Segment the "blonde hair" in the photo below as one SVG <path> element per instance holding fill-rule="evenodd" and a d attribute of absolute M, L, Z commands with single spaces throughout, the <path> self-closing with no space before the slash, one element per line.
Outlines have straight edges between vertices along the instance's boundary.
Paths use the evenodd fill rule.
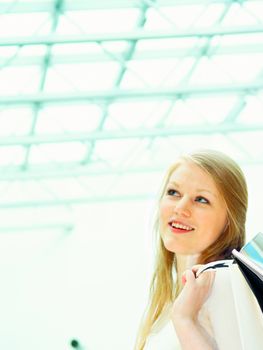
<path fill-rule="evenodd" d="M 178 166 L 183 162 L 193 162 L 209 174 L 213 179 L 226 204 L 228 219 L 228 224 L 221 236 L 222 239 L 217 240 L 201 253 L 198 263 L 203 264 L 217 260 L 231 258 L 232 249 L 240 250 L 245 242 L 245 227 L 248 197 L 247 186 L 243 172 L 237 163 L 232 159 L 223 153 L 213 150 L 202 150 L 190 154 L 181 156 L 168 170 L 163 183 L 159 203 L 163 196 L 168 181 L 171 175 Z M 169 251 L 165 248 L 159 233 L 159 220 L 157 215 L 155 226 L 155 230 L 158 235 L 157 257 L 155 270 L 151 281 L 149 302 L 143 322 L 139 330 L 135 350 L 143 350 L 148 336 L 153 326 L 159 318 L 164 309 L 179 293 L 179 287 L 173 276 L 174 271 L 176 271 L 176 258 L 174 253 Z"/>

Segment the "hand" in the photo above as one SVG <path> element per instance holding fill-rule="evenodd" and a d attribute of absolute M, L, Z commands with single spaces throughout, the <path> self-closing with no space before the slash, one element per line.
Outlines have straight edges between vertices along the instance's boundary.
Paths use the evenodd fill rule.
<path fill-rule="evenodd" d="M 184 286 L 181 292 L 174 302 L 172 310 L 172 319 L 174 324 L 175 324 L 184 320 L 189 320 L 197 323 L 198 314 L 202 306 L 207 299 L 210 293 L 214 280 L 215 274 L 215 270 L 207 270 L 203 272 L 196 278 L 195 275 L 197 271 L 202 265 L 194 265 L 191 270 L 189 269 L 185 271 L 182 277 L 183 282 Z"/>
<path fill-rule="evenodd" d="M 196 271 L 203 265 L 196 265 L 190 270 L 186 270 L 183 275 L 182 278 L 184 286 L 181 292 L 174 302 L 172 310 L 172 319 L 182 350 L 211 350 L 218 349 L 215 339 L 213 339 L 198 321 L 198 314 L 202 306 L 209 296 L 214 280 L 215 274 L 215 270 L 206 270 L 196 277 Z"/>

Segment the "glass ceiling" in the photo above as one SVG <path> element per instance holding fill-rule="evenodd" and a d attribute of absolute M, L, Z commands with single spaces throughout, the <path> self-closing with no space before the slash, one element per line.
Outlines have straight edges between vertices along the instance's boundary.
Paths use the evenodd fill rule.
<path fill-rule="evenodd" d="M 0 168 L 0 207 L 8 222 L 17 210 L 34 210 L 45 215 L 56 207 L 56 218 L 61 210 L 61 228 L 70 229 L 72 225 L 63 219 L 71 205 L 91 202 L 148 198 L 152 196 L 152 185 L 156 178 L 179 153 L 198 147 L 210 147 L 225 151 L 242 163 L 261 163 L 263 159 L 262 141 L 263 137 L 263 1 L 245 1 L 153 0 L 36 1 L 0 1 Z M 18 230 L 3 220 L 1 230 Z M 42 225 L 47 227 L 58 224 L 47 223 L 45 218 Z M 31 215 L 28 221 L 34 226 Z M 35 224 L 41 227 L 41 221 Z"/>

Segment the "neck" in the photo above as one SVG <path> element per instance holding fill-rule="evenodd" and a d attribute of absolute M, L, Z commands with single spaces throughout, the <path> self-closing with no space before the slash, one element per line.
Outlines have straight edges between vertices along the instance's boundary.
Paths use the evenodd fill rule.
<path fill-rule="evenodd" d="M 183 272 L 187 269 L 191 269 L 193 265 L 197 264 L 199 254 L 191 255 L 178 255 L 177 253 L 176 257 L 177 275 L 177 280 L 179 285 L 180 291 L 182 287 L 182 276 Z"/>

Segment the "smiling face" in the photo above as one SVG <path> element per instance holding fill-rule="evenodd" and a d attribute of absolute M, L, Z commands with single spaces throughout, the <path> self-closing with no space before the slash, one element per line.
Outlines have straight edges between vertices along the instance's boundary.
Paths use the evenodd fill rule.
<path fill-rule="evenodd" d="M 216 186 L 211 176 L 196 164 L 189 161 L 182 161 L 172 173 L 165 188 L 165 191 L 160 203 L 159 215 L 161 236 L 166 249 L 177 254 L 187 255 L 192 254 L 199 254 L 216 241 L 225 228 L 227 223 L 227 207 Z"/>

